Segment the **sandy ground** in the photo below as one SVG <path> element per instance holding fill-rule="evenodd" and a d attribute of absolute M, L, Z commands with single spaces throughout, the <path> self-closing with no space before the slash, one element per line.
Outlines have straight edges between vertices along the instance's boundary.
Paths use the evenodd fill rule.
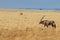
<path fill-rule="evenodd" d="M 52 10 L 24 10 L 10 9 L 0 9 L 0 40 L 60 40 L 60 11 Z M 54 28 L 51 26 L 47 27 L 49 28 L 43 26 L 42 24 L 39 24 L 40 20 L 42 17 L 43 16 L 45 15 L 45 18 L 43 20 L 45 19 L 50 20 L 54 20 L 57 26 L 58 27 Z M 21 14 L 22 13 L 24 14 Z"/>

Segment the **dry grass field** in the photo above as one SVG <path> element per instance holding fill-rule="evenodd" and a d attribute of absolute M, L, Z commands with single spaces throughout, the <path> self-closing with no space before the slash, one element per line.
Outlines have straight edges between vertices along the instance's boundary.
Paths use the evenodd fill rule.
<path fill-rule="evenodd" d="M 60 40 L 60 11 L 52 10 L 24 10 L 10 9 L 0 9 L 0 40 Z M 45 18 L 43 20 L 45 19 L 50 20 L 54 20 L 57 26 L 58 27 L 54 28 L 50 26 L 48 28 L 43 26 L 44 25 L 40 24 L 39 23 L 42 17 L 43 16 L 45 15 Z M 24 14 L 21 14 L 22 13 Z"/>

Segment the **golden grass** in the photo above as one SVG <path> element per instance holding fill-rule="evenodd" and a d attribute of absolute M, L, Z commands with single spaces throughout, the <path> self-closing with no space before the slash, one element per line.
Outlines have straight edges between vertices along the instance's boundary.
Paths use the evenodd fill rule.
<path fill-rule="evenodd" d="M 48 10 L 17 10 L 9 9 L 11 10 L 7 9 L 0 9 L 0 40 L 60 40 L 60 11 Z M 45 19 L 50 20 L 54 20 L 55 21 L 57 25 L 56 29 L 51 27 L 51 26 L 47 28 L 48 27 L 43 27 L 43 25 L 39 24 L 39 22 L 41 18 L 44 14 L 45 16 L 44 20 Z M 24 13 L 22 15 L 19 13 Z"/>

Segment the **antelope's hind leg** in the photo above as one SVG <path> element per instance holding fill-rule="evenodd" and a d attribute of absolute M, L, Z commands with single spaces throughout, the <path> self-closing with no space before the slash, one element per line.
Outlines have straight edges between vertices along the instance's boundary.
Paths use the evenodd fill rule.
<path fill-rule="evenodd" d="M 52 27 L 56 28 L 56 25 L 52 25 Z"/>
<path fill-rule="evenodd" d="M 56 28 L 56 24 L 54 23 L 53 25 L 52 23 L 52 27 Z"/>

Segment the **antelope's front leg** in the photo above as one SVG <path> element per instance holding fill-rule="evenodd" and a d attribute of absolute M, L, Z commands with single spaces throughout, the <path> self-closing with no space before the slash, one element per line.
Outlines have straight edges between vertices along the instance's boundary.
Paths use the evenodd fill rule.
<path fill-rule="evenodd" d="M 45 24 L 44 27 L 46 26 Z"/>
<path fill-rule="evenodd" d="M 48 24 L 47 27 L 48 29 Z"/>

